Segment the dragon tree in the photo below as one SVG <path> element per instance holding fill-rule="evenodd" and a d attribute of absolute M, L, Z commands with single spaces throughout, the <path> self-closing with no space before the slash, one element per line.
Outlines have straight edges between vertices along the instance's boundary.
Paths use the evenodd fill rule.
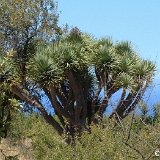
<path fill-rule="evenodd" d="M 8 89 L 15 97 L 18 101 L 25 105 L 26 104 L 38 111 L 51 126 L 61 135 L 67 133 L 72 136 L 78 133 L 79 134 L 88 129 L 90 125 L 95 123 L 97 124 L 101 122 L 111 99 L 114 94 L 118 92 L 121 94 L 119 101 L 111 113 L 110 118 L 114 117 L 123 119 L 136 108 L 137 105 L 142 98 L 146 89 L 152 81 L 155 70 L 155 65 L 150 61 L 140 58 L 129 42 L 118 42 L 114 43 L 111 39 L 106 38 L 98 39 L 94 39 L 88 35 L 79 31 L 77 28 L 73 28 L 70 32 L 52 43 L 37 45 L 34 55 L 30 57 L 26 64 L 26 72 L 22 77 L 19 66 L 19 61 L 15 61 L 16 51 L 12 50 L 6 54 L 1 54 L 0 64 L 1 68 L 0 73 L 0 83 L 8 85 Z M 49 110 L 54 110 L 54 114 L 49 114 Z M 44 98 L 46 99 L 44 104 Z"/>

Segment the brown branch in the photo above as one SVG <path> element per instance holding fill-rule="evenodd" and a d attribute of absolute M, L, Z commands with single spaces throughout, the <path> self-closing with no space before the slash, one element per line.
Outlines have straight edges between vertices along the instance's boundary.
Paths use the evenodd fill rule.
<path fill-rule="evenodd" d="M 91 103 L 91 107 L 92 111 L 90 112 L 92 112 L 92 116 L 94 116 L 94 115 L 96 111 L 95 111 L 97 100 L 98 102 L 99 95 L 102 89 L 102 88 L 103 87 L 99 86 L 97 91 Z"/>
<path fill-rule="evenodd" d="M 16 85 L 12 85 L 11 87 L 11 91 L 16 95 L 22 100 L 28 103 L 29 105 L 34 106 L 39 110 L 46 121 L 50 124 L 57 130 L 60 135 L 64 134 L 63 133 L 63 129 L 55 119 L 50 115 L 49 116 L 47 112 L 44 108 L 40 102 L 34 97 L 25 93 L 20 87 Z"/>
<path fill-rule="evenodd" d="M 128 134 L 126 141 L 127 143 L 129 139 L 130 139 L 132 126 L 133 126 L 133 122 L 135 114 L 135 112 L 134 112 L 131 119 L 131 122 Z"/>
<path fill-rule="evenodd" d="M 125 145 L 130 147 L 132 149 L 136 151 L 142 158 L 143 159 L 145 160 L 145 158 L 141 152 L 132 145 L 129 144 L 128 141 L 130 138 L 132 124 L 133 122 L 134 114 L 133 114 L 130 127 L 129 133 L 127 137 L 127 139 L 128 140 L 122 141 Z M 121 119 L 117 113 L 116 112 L 118 119 L 118 120 L 122 128 L 123 134 L 124 135 L 125 135 L 125 131 L 126 131 L 125 127 L 124 127 Z"/>
<path fill-rule="evenodd" d="M 142 158 L 144 160 L 145 160 L 145 158 L 141 152 L 133 146 L 126 142 L 123 142 L 124 144 L 128 146 L 132 149 L 136 151 Z"/>
<path fill-rule="evenodd" d="M 122 118 L 125 111 L 133 102 L 133 101 L 137 95 L 137 92 L 139 91 L 140 87 L 137 89 L 138 90 L 133 92 L 135 93 L 131 92 L 130 92 L 126 98 L 126 99 L 123 100 L 123 102 L 119 108 L 119 109 L 116 110 L 117 114 Z M 113 112 L 110 116 L 110 118 L 112 118 L 115 112 Z"/>
<path fill-rule="evenodd" d="M 98 115 L 102 116 L 102 115 L 108 104 L 109 100 L 108 95 L 105 95 L 105 96 L 99 108 L 97 114 L 98 112 Z"/>
<path fill-rule="evenodd" d="M 84 96 L 82 88 L 79 84 L 75 78 L 74 73 L 74 72 L 70 70 L 66 72 L 66 74 L 68 78 L 73 92 L 75 99 L 76 103 L 75 112 L 75 119 L 76 123 L 80 123 L 80 117 L 82 109 L 83 109 L 82 123 L 86 123 L 85 122 L 87 115 L 87 107 Z"/>
<path fill-rule="evenodd" d="M 63 92 L 61 88 L 58 89 L 57 87 L 56 92 L 56 93 L 59 99 L 62 104 L 63 107 L 66 107 L 67 103 L 67 98 L 66 98 L 64 93 Z"/>
<path fill-rule="evenodd" d="M 149 160 L 158 147 L 160 147 L 160 142 L 153 150 L 145 160 Z M 160 139 L 159 138 L 159 140 L 160 140 Z"/>
<path fill-rule="evenodd" d="M 72 88 L 69 86 L 69 92 L 67 101 L 66 105 L 67 103 L 66 108 L 68 110 L 72 117 L 74 114 L 74 100 Z"/>
<path fill-rule="evenodd" d="M 43 87 L 43 89 L 46 95 L 47 95 L 51 102 L 52 106 L 52 107 L 55 111 L 55 113 L 58 117 L 62 125 L 65 126 L 65 124 L 63 116 L 61 115 L 55 110 L 54 105 L 51 99 L 52 99 L 51 96 L 51 95 L 47 88 L 45 87 Z"/>
<path fill-rule="evenodd" d="M 133 111 L 136 106 L 140 101 L 142 99 L 142 95 L 143 96 L 145 91 L 147 87 L 147 83 L 146 85 L 142 86 L 139 91 L 136 97 L 132 103 L 131 103 L 129 108 L 128 108 L 123 116 L 124 119 L 131 111 Z"/>
<path fill-rule="evenodd" d="M 50 86 L 49 91 L 50 96 L 51 100 L 51 102 L 53 106 L 56 111 L 56 113 L 57 111 L 59 115 L 63 115 L 67 120 L 73 122 L 73 119 L 72 118 L 66 110 L 65 112 L 65 109 L 61 107 L 57 101 L 55 89 L 53 86 Z"/>
<path fill-rule="evenodd" d="M 117 119 L 116 123 L 120 124 L 121 127 L 123 132 L 123 136 L 125 136 L 125 133 L 126 129 L 123 124 L 123 120 L 122 122 L 121 117 L 118 117 L 120 116 L 116 113 L 118 112 L 114 113 L 116 114 L 116 119 Z"/>
<path fill-rule="evenodd" d="M 101 116 L 102 116 L 102 115 L 106 109 L 108 105 L 109 100 L 113 94 L 119 90 L 119 88 L 111 86 L 113 87 L 109 89 L 111 90 L 108 90 L 108 91 L 103 100 L 99 108 L 97 113 Z"/>
<path fill-rule="evenodd" d="M 123 104 L 126 94 L 126 90 L 124 88 L 123 91 L 121 95 L 121 97 L 116 108 L 117 111 L 119 108 L 121 108 L 122 103 Z"/>
<path fill-rule="evenodd" d="M 121 97 L 119 101 L 115 110 L 116 111 L 113 111 L 111 115 L 110 114 L 109 118 L 112 118 L 115 114 L 116 113 L 120 112 L 118 111 L 121 110 L 121 107 L 124 101 L 126 94 L 126 90 L 124 88 L 123 91 L 121 95 Z"/>
<path fill-rule="evenodd" d="M 8 151 L 17 151 L 14 149 L 10 149 L 0 148 L 1 151 L 5 150 Z"/>
<path fill-rule="evenodd" d="M 57 116 L 63 127 L 65 126 L 65 121 L 62 115 L 61 115 L 55 111 L 55 113 Z"/>
<path fill-rule="evenodd" d="M 127 97 L 123 102 L 121 105 L 121 107 L 116 111 L 118 115 L 122 118 L 123 116 L 124 111 L 129 107 L 137 95 L 137 92 L 133 93 L 129 93 Z"/>

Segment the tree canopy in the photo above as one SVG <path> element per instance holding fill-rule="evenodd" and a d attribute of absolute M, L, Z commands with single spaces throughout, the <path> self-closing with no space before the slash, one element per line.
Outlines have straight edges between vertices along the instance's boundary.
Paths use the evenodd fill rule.
<path fill-rule="evenodd" d="M 152 80 L 156 66 L 150 61 L 141 59 L 134 51 L 130 42 L 121 42 L 113 43 L 112 39 L 103 38 L 98 40 L 94 39 L 88 35 L 80 32 L 78 28 L 74 28 L 66 35 L 51 44 L 37 45 L 36 53 L 29 60 L 26 64 L 26 74 L 24 82 L 20 77 L 20 73 L 16 63 L 13 60 L 14 55 L 8 53 L 1 62 L 1 66 L 5 67 L 1 73 L 1 77 L 5 77 L 2 81 L 10 85 L 11 92 L 20 100 L 38 109 L 48 123 L 52 124 L 55 129 L 61 134 L 64 132 L 69 132 L 73 137 L 76 132 L 81 133 L 83 130 L 88 128 L 90 124 L 101 122 L 104 113 L 109 104 L 109 100 L 114 94 L 120 90 L 122 90 L 121 96 L 118 103 L 110 117 L 121 118 L 125 118 L 130 112 L 134 110 L 136 106 L 141 99 L 146 89 Z M 37 97 L 35 93 L 43 93 L 50 100 L 52 109 L 54 109 L 55 113 L 59 120 L 58 120 L 52 115 L 48 114 L 45 104 L 42 104 L 42 99 Z M 8 62 L 11 65 L 4 65 Z M 7 70 L 8 66 L 10 67 L 9 71 Z M 27 82 L 27 86 L 23 84 Z"/>
<path fill-rule="evenodd" d="M 89 130 L 91 124 L 95 123 L 100 124 L 106 109 L 109 105 L 110 100 L 115 93 L 120 92 L 121 94 L 119 101 L 114 108 L 110 118 L 122 119 L 126 117 L 129 113 L 133 111 L 141 99 L 146 89 L 151 82 L 155 71 L 155 66 L 151 61 L 145 60 L 139 57 L 131 43 L 124 41 L 114 43 L 110 38 L 95 39 L 85 33 L 83 33 L 76 27 L 66 34 L 63 34 L 57 23 L 58 21 L 57 6 L 55 2 L 51 0 L 44 0 L 26 1 L 16 0 L 12 1 L 8 0 L 2 0 L 0 3 L 1 6 L 0 11 L 1 16 L 0 21 L 1 51 L 0 62 L 0 80 L 1 84 L 0 89 L 3 90 L 5 85 L 8 93 L 17 101 L 35 108 L 44 118 L 44 119 L 56 129 L 60 135 L 67 133 L 73 138 L 76 133 L 80 134 L 85 130 Z M 50 105 L 44 104 L 43 98 L 50 100 Z M 49 114 L 47 107 L 54 110 L 54 115 Z"/>

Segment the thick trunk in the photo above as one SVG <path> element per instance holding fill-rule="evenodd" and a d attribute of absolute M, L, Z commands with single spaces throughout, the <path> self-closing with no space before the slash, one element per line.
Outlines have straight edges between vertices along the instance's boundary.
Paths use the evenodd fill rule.
<path fill-rule="evenodd" d="M 103 87 L 99 86 L 98 90 L 93 99 L 91 103 L 91 107 L 90 107 L 92 115 L 93 118 L 96 112 L 96 108 L 99 97 L 100 91 L 101 93 L 102 88 Z"/>
<path fill-rule="evenodd" d="M 69 80 L 70 85 L 72 89 L 75 99 L 76 104 L 75 109 L 75 122 L 78 126 L 82 124 L 85 124 L 86 123 L 87 111 L 87 107 L 84 96 L 83 91 L 81 87 L 77 81 L 76 81 L 73 71 L 69 71 L 66 73 Z M 81 114 L 83 113 L 83 115 L 81 118 Z"/>

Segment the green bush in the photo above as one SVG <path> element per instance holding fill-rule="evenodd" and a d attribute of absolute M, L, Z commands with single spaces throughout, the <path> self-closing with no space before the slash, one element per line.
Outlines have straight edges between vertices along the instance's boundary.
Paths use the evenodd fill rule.
<path fill-rule="evenodd" d="M 92 133 L 84 133 L 81 137 L 77 137 L 74 145 L 67 145 L 64 139 L 57 134 L 50 125 L 46 125 L 46 123 L 41 116 L 35 115 L 17 115 L 12 123 L 10 133 L 10 137 L 15 140 L 27 137 L 32 139 L 33 159 L 38 160 L 92 160 L 122 160 L 142 159 L 150 156 L 153 160 L 154 154 L 153 149 L 157 147 L 160 139 L 160 124 L 157 123 L 156 126 L 148 125 L 142 125 L 138 117 L 134 118 L 134 121 L 132 121 L 132 117 L 128 117 L 122 124 L 115 125 L 115 122 L 106 120 L 103 127 L 92 126 Z M 130 137 L 128 137 L 130 133 Z M 153 152 L 151 156 L 150 155 Z"/>

